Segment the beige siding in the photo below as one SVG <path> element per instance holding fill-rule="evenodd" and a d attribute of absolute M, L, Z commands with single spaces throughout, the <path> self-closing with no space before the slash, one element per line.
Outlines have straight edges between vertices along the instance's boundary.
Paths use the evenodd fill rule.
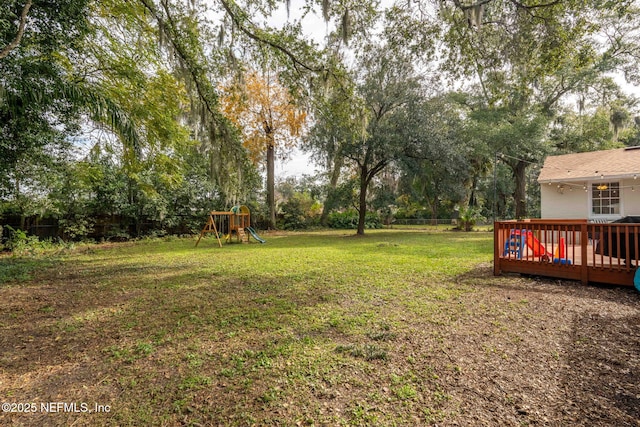
<path fill-rule="evenodd" d="M 557 184 L 543 184 L 541 187 L 541 218 L 546 219 L 572 219 L 593 218 L 590 211 L 589 194 L 577 186 L 574 186 L 572 192 L 566 185 L 562 192 L 558 189 Z M 627 179 L 620 182 L 621 187 L 622 209 L 621 215 L 625 216 L 640 216 L 640 180 Z M 609 220 L 616 219 L 613 217 L 609 218 Z M 590 183 L 586 185 L 590 189 Z"/>
<path fill-rule="evenodd" d="M 629 179 L 622 182 L 623 214 L 626 216 L 640 216 L 640 179 L 635 180 L 633 179 Z"/>
<path fill-rule="evenodd" d="M 567 185 L 561 193 L 556 184 L 551 185 L 543 184 L 541 187 L 541 217 L 544 219 L 581 219 L 589 217 L 589 212 L 588 193 L 579 187 L 573 187 L 572 191 Z"/>

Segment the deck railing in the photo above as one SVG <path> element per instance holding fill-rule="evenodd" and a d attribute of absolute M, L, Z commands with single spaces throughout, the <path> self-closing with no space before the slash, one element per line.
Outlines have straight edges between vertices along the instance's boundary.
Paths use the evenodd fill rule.
<path fill-rule="evenodd" d="M 494 274 L 499 275 L 504 272 L 512 272 L 575 280 L 579 280 L 583 283 L 593 282 L 632 286 L 636 269 L 640 262 L 640 224 L 608 223 L 604 224 L 589 223 L 585 220 L 525 220 L 521 221 L 506 221 L 496 222 L 494 228 Z"/>

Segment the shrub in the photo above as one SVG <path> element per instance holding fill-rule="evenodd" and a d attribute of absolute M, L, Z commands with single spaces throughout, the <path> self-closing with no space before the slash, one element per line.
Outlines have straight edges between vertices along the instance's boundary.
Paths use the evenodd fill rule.
<path fill-rule="evenodd" d="M 5 244 L 6 248 L 12 251 L 13 254 L 17 256 L 25 256 L 29 255 L 33 256 L 51 254 L 56 253 L 67 248 L 67 245 L 59 243 L 54 243 L 48 240 L 40 240 L 37 236 L 29 235 L 24 231 L 19 229 L 15 229 L 7 225 L 6 227 L 9 231 L 9 237 Z"/>
<path fill-rule="evenodd" d="M 281 228 L 290 230 L 299 229 L 304 229 L 317 224 L 322 208 L 320 204 L 307 193 L 294 193 L 287 201 L 280 206 L 282 214 L 282 219 Z"/>
<path fill-rule="evenodd" d="M 304 209 L 298 198 L 291 198 L 284 203 L 280 207 L 282 214 L 282 222 L 280 226 L 281 228 L 291 230 L 306 228 L 306 221 Z"/>
<path fill-rule="evenodd" d="M 85 238 L 94 230 L 95 220 L 82 216 L 77 216 L 70 218 L 63 218 L 58 221 L 61 230 L 66 241 L 67 240 L 80 240 Z"/>
<path fill-rule="evenodd" d="M 329 215 L 328 222 L 329 227 L 339 229 L 356 229 L 358 224 L 358 213 L 354 210 L 351 210 L 343 212 L 334 212 Z M 373 212 L 367 212 L 365 219 L 365 229 L 374 229 L 381 228 L 382 224 L 379 215 Z"/>
<path fill-rule="evenodd" d="M 479 209 L 471 207 L 469 207 L 461 213 L 460 218 L 460 229 L 463 229 L 465 231 L 472 231 L 477 222 L 485 220 L 485 219 L 481 214 Z"/>

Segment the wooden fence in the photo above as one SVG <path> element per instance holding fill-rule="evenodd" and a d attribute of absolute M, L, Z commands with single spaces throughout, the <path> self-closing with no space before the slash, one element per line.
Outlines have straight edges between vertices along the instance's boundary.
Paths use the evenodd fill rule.
<path fill-rule="evenodd" d="M 496 222 L 494 228 L 494 274 L 499 275 L 504 272 L 511 272 L 552 277 L 563 279 L 579 280 L 584 284 L 591 282 L 633 286 L 636 268 L 639 264 L 640 250 L 640 224 L 612 223 L 589 223 L 585 220 L 524 220 L 522 221 L 506 221 Z"/>

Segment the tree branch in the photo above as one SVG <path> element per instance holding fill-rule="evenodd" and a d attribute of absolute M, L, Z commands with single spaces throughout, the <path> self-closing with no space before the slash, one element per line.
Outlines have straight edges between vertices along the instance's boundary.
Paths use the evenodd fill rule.
<path fill-rule="evenodd" d="M 191 59 L 181 44 L 176 39 L 175 35 L 176 31 L 176 27 L 169 12 L 167 5 L 162 1 L 162 5 L 167 17 L 168 22 L 164 20 L 155 7 L 152 0 L 140 0 L 146 9 L 151 13 L 158 23 L 159 31 L 165 33 L 178 56 L 187 64 L 187 68 L 195 86 L 198 96 L 211 116 L 217 117 L 217 110 L 215 106 L 211 105 L 210 100 L 206 95 L 201 85 L 200 77 L 194 68 Z"/>
<path fill-rule="evenodd" d="M 523 9 L 534 9 L 538 8 L 549 7 L 559 4 L 561 0 L 554 0 L 548 3 L 541 4 L 535 5 L 527 5 L 517 0 L 508 0 L 512 3 L 517 7 Z M 479 0 L 474 3 L 467 5 L 462 4 L 461 0 L 452 0 L 456 7 L 457 7 L 463 11 L 472 9 L 478 6 L 484 5 L 489 3 L 494 0 Z"/>
<path fill-rule="evenodd" d="M 14 40 L 5 47 L 0 53 L 0 59 L 2 59 L 8 55 L 10 51 L 16 48 L 20 43 L 25 31 L 27 15 L 31 7 L 33 2 L 32 0 L 28 0 L 22 11 L 20 19 L 20 23 L 18 28 L 18 32 Z"/>
<path fill-rule="evenodd" d="M 535 5 L 526 5 L 516 0 L 510 0 L 513 4 L 520 8 L 525 9 L 532 9 L 548 7 L 554 6 L 560 3 L 560 0 L 555 0 L 548 3 L 541 4 Z"/>
<path fill-rule="evenodd" d="M 369 170 L 367 178 L 367 182 L 369 182 L 381 171 L 388 165 L 390 161 L 389 159 L 385 159 L 378 162 L 373 168 Z"/>
<path fill-rule="evenodd" d="M 478 6 L 479 6 L 490 3 L 490 2 L 494 0 L 479 0 L 473 4 L 467 5 L 462 4 L 460 0 L 453 0 L 454 3 L 456 7 L 457 7 L 463 11 L 472 9 Z"/>
<path fill-rule="evenodd" d="M 279 44 L 260 36 L 254 32 L 250 31 L 243 23 L 240 17 L 234 11 L 230 3 L 226 0 L 220 0 L 220 1 L 224 8 L 231 18 L 234 24 L 248 37 L 260 43 L 265 44 L 280 51 L 290 58 L 296 68 L 299 66 L 309 71 L 318 73 L 319 72 L 325 71 L 323 67 L 315 68 L 299 60 L 290 50 Z"/>

